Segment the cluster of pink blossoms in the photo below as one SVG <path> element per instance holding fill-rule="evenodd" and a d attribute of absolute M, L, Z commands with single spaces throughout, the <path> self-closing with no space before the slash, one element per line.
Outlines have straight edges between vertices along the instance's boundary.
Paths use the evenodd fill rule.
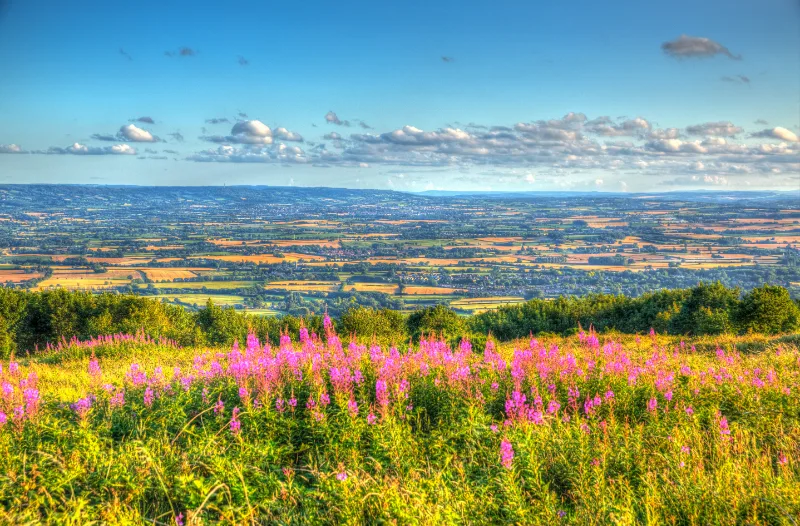
<path fill-rule="evenodd" d="M 228 352 L 203 351 L 195 355 L 190 366 L 174 367 L 169 375 L 159 366 L 148 372 L 137 363 L 131 364 L 122 385 L 104 384 L 100 361 L 92 355 L 87 368 L 95 391 L 71 405 L 78 418 L 85 420 L 100 403 L 117 412 L 131 400 L 149 410 L 165 399 L 184 393 L 197 397 L 213 414 L 225 419 L 234 436 L 247 429 L 249 415 L 255 410 L 272 411 L 285 417 L 309 417 L 315 422 L 325 422 L 332 410 L 375 426 L 389 417 L 401 418 L 427 402 L 424 394 L 436 391 L 484 408 L 502 427 L 492 423 L 491 430 L 502 435 L 502 464 L 509 468 L 514 454 L 507 430 L 514 427 L 548 425 L 555 422 L 578 420 L 584 432 L 592 432 L 591 421 L 605 431 L 607 414 L 618 410 L 635 411 L 637 417 L 671 414 L 689 418 L 704 404 L 703 392 L 725 389 L 740 392 L 746 389 L 772 393 L 770 400 L 791 395 L 794 384 L 780 377 L 797 378 L 800 358 L 794 361 L 793 371 L 746 367 L 746 360 L 737 353 L 720 350 L 708 358 L 706 367 L 698 370 L 685 346 L 668 349 L 658 345 L 655 336 L 649 347 L 631 353 L 616 341 L 601 342 L 597 334 L 581 332 L 576 343 L 545 345 L 534 339 L 505 355 L 490 340 L 481 354 L 465 339 L 455 350 L 437 338 L 424 339 L 416 346 L 403 350 L 375 345 L 343 344 L 327 320 L 324 338 L 302 329 L 297 343 L 284 333 L 278 346 L 263 344 L 251 333 L 242 346 L 236 342 Z M 23 375 L 13 361 L 0 371 L 0 424 L 34 418 L 40 404 L 36 374 Z M 728 439 L 732 431 L 725 415 L 716 415 L 721 437 Z"/>

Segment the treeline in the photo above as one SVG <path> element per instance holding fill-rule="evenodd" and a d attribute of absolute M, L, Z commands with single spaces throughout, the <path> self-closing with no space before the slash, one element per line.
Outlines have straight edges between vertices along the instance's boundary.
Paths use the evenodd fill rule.
<path fill-rule="evenodd" d="M 687 289 L 657 291 L 636 298 L 599 294 L 582 297 L 563 297 L 553 300 L 537 299 L 464 318 L 444 305 L 418 310 L 408 315 L 389 309 L 377 309 L 354 305 L 334 320 L 336 330 L 344 336 L 356 335 L 361 341 L 375 340 L 399 344 L 432 333 L 440 334 L 454 342 L 465 335 L 479 345 L 489 333 L 499 340 L 511 340 L 541 333 L 572 334 L 581 327 L 632 333 L 646 333 L 652 328 L 662 334 L 709 335 L 732 333 L 783 334 L 800 331 L 800 308 L 783 287 L 764 285 L 742 295 L 739 291 L 714 282 Z M 251 315 L 210 303 L 196 312 L 145 297 L 126 294 L 94 294 L 61 290 L 34 292 L 0 288 L 0 356 L 34 351 L 64 339 L 87 339 L 97 335 L 143 331 L 153 337 L 168 337 L 183 345 L 228 345 L 252 332 L 264 341 L 278 342 L 282 330 L 296 337 L 302 326 L 322 334 L 323 319 L 321 315 L 268 317 Z"/>

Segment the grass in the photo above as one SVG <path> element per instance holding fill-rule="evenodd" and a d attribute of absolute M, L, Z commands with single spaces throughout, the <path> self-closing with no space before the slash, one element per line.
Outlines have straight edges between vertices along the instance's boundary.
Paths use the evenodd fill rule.
<path fill-rule="evenodd" d="M 635 524 L 794 524 L 800 510 L 800 360 L 796 338 L 722 338 L 718 352 L 712 338 L 682 343 L 676 338 L 583 335 L 501 345 L 495 350 L 448 349 L 442 342 L 428 342 L 407 352 L 340 345 L 335 338 L 265 349 L 253 339 L 234 349 L 180 349 L 152 344 L 78 345 L 20 360 L 18 372 L 5 363 L 1 380 L 15 387 L 0 398 L 0 410 L 11 416 L 16 405 L 24 405 L 23 417 L 10 417 L 0 430 L 0 521 L 7 523 L 175 524 L 176 515 L 188 524 L 361 524 L 365 523 L 426 524 Z M 41 400 L 24 404 L 21 388 L 38 388 Z M 735 347 L 760 343 L 760 352 L 739 353 Z M 94 352 L 98 369 L 89 367 Z"/>

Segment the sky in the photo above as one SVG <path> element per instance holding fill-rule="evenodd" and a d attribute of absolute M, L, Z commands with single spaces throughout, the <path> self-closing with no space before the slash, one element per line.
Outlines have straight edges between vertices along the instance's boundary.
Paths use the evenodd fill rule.
<path fill-rule="evenodd" d="M 391 189 L 407 191 L 441 190 L 654 192 L 693 189 L 748 190 L 800 190 L 800 0 L 641 2 L 436 1 L 218 2 L 213 6 L 179 0 L 151 2 L 0 0 L 0 183 L 37 183 L 173 185 L 285 185 Z"/>

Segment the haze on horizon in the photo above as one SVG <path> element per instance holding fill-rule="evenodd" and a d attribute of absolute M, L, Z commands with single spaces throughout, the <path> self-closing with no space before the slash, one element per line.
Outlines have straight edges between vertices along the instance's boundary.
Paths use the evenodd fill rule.
<path fill-rule="evenodd" d="M 36 183 L 172 185 L 292 185 L 405 190 L 581 191 L 646 192 L 697 189 L 752 190 L 800 190 L 800 3 L 795 0 L 601 3 L 584 1 L 547 4 L 505 0 L 484 5 L 448 1 L 384 4 L 365 1 L 284 3 L 232 2 L 214 8 L 182 1 L 122 5 L 92 0 L 73 5 L 31 0 L 0 0 L 0 183 Z"/>

